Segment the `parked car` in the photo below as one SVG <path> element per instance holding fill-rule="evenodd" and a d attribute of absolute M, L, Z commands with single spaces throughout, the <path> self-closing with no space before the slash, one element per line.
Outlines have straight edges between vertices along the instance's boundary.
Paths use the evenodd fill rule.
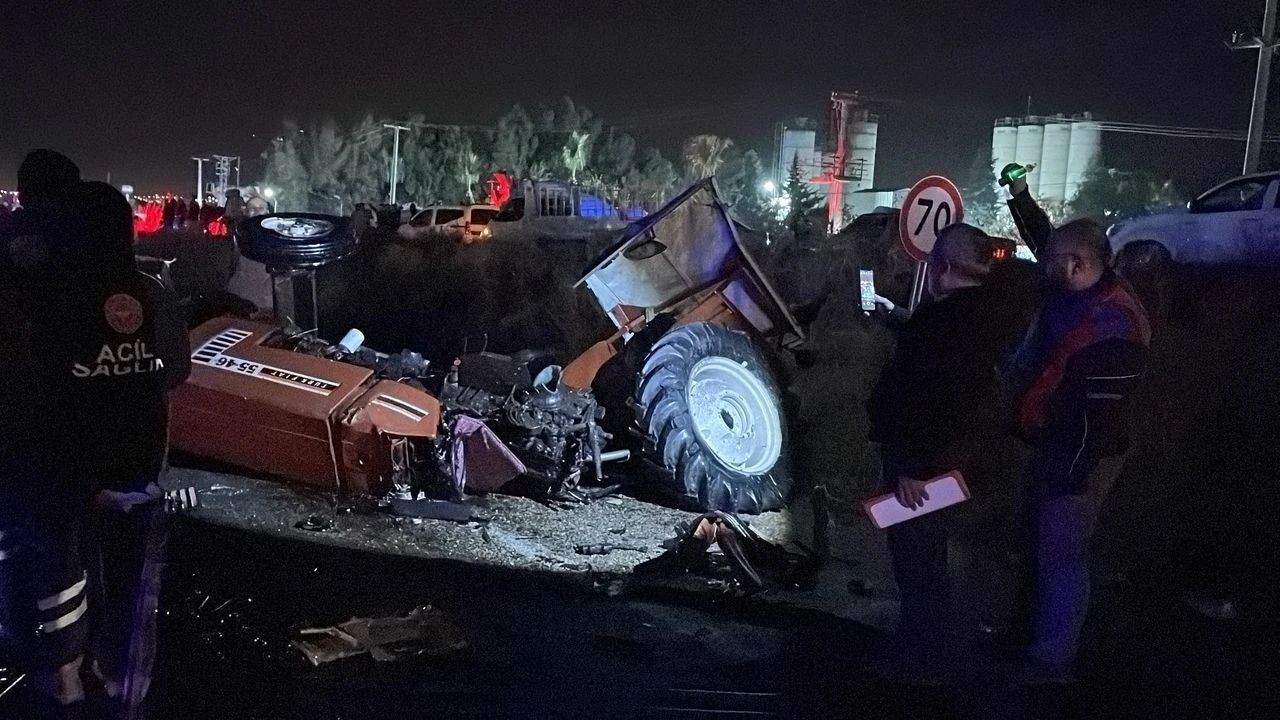
<path fill-rule="evenodd" d="M 479 238 L 482 232 L 498 212 L 498 208 L 491 205 L 471 205 L 469 206 L 434 206 L 423 209 L 411 218 L 407 224 L 401 225 L 397 231 L 400 237 L 411 240 L 434 238 L 452 240 L 469 244 Z"/>
<path fill-rule="evenodd" d="M 1178 208 L 1117 223 L 1109 228 L 1108 234 L 1116 264 L 1122 273 L 1164 273 L 1173 263 L 1187 264 L 1280 265 L 1280 171 L 1235 178 L 1215 186 L 1188 203 L 1187 208 Z"/>
<path fill-rule="evenodd" d="M 626 217 L 612 204 L 578 186 L 554 180 L 523 181 L 520 193 L 507 201 L 480 238 L 484 240 L 528 242 L 591 242 L 606 243 L 632 220 L 641 216 Z"/>

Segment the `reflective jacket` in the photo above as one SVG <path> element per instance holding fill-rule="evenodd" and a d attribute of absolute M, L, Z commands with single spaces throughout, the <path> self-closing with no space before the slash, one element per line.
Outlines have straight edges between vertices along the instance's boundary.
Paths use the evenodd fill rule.
<path fill-rule="evenodd" d="M 1048 494 L 1076 494 L 1084 491 L 1086 479 L 1101 458 L 1124 453 L 1131 445 L 1132 397 L 1145 371 L 1152 330 L 1145 310 L 1128 284 L 1109 270 L 1095 286 L 1082 292 L 1047 291 L 1032 327 L 1009 364 L 1008 373 L 1016 397 L 1015 422 L 1018 434 L 1034 446 L 1033 491 Z M 1046 246 L 1053 226 L 1026 190 L 1008 201 L 1023 239 L 1038 257 Z"/>

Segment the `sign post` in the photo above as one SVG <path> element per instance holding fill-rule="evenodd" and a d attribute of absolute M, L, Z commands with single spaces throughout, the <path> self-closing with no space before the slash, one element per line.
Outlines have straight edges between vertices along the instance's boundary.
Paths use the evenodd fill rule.
<path fill-rule="evenodd" d="M 917 182 L 907 193 L 899 214 L 899 236 L 904 251 L 918 263 L 914 276 L 908 309 L 914 311 L 922 296 L 928 269 L 927 258 L 943 228 L 963 220 L 963 201 L 957 187 L 947 178 L 935 175 L 926 177 Z"/>

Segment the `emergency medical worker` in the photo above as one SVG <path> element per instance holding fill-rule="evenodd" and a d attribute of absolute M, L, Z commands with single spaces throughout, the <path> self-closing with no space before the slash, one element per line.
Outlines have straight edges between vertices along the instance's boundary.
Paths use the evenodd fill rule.
<path fill-rule="evenodd" d="M 1146 312 L 1131 288 L 1109 268 L 1109 245 L 1103 227 L 1090 220 L 1076 220 L 1055 229 L 1031 197 L 1018 166 L 1005 167 L 1001 181 L 1010 187 L 1009 205 L 1022 236 L 1043 268 L 1050 287 L 1031 329 L 1013 358 L 1008 374 L 1016 395 L 1017 433 L 1033 447 L 1024 471 L 1027 568 L 1025 578 L 1029 606 L 1012 639 L 1024 641 L 1029 680 L 1057 682 L 1070 680 L 1089 600 L 1089 546 L 1103 501 L 1119 473 L 1130 444 L 1130 399 L 1145 369 L 1152 330 Z"/>
<path fill-rule="evenodd" d="M 0 656 L 15 654 L 14 644 L 23 638 L 24 604 L 16 597 L 19 587 L 18 569 L 25 545 L 22 531 L 24 507 L 17 492 L 32 483 L 28 439 L 39 430 L 44 418 L 36 402 L 39 392 L 28 383 L 38 362 L 31 354 L 29 312 L 52 250 L 66 242 L 68 216 L 63 211 L 68 195 L 80 181 L 79 170 L 68 158 L 49 150 L 35 150 L 24 159 L 17 174 L 21 207 L 0 222 L 0 377 L 24 381 L 0 383 Z"/>
<path fill-rule="evenodd" d="M 969 475 L 979 449 L 999 434 L 999 414 L 996 403 L 999 359 L 1014 343 L 1020 331 L 1018 305 L 1010 301 L 1005 258 L 1011 257 L 1013 242 L 991 237 L 971 225 L 957 224 L 944 228 L 930 254 L 927 281 L 928 299 L 912 313 L 901 328 L 895 355 L 885 368 L 868 404 L 871 440 L 880 443 L 884 489 L 894 492 L 903 507 L 918 508 L 929 496 L 924 482 L 956 469 Z M 888 529 L 888 541 L 901 600 L 899 629 L 889 661 L 895 678 L 927 682 L 925 676 L 945 680 L 950 622 L 947 574 L 947 510 L 905 521 Z"/>
<path fill-rule="evenodd" d="M 160 283 L 137 272 L 132 251 L 132 216 L 126 199 L 105 183 L 79 183 L 65 204 L 72 228 L 66 244 L 57 249 L 29 309 L 29 352 L 40 359 L 32 374 L 43 422 L 27 436 L 26 473 L 15 493 L 22 507 L 27 551 L 17 572 L 36 622 L 29 663 L 49 702 L 32 710 L 56 718 L 85 713 L 86 688 L 101 687 L 109 697 L 93 714 L 123 714 L 124 707 L 137 707 L 149 681 L 149 660 L 154 656 L 154 608 L 158 598 L 159 560 L 163 545 L 161 492 L 155 482 L 165 463 L 167 444 L 167 389 L 181 380 L 189 366 L 184 327 Z"/>

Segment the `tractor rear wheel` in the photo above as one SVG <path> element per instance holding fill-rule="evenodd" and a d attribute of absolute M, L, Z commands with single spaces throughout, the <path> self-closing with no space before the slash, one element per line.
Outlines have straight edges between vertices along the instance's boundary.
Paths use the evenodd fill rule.
<path fill-rule="evenodd" d="M 791 482 L 786 427 L 777 381 L 764 353 L 749 335 L 705 322 L 676 328 L 661 338 L 648 353 L 638 379 L 636 413 L 641 430 L 647 435 L 651 459 L 667 471 L 672 490 L 701 509 L 754 513 L 777 509 L 784 505 Z"/>

